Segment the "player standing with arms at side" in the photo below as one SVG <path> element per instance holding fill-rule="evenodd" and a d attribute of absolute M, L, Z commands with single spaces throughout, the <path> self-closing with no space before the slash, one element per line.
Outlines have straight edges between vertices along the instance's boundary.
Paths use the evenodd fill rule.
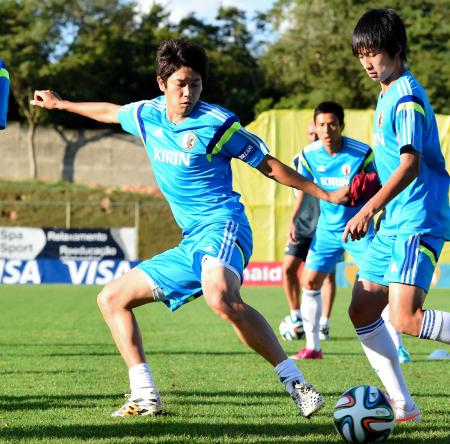
<path fill-rule="evenodd" d="M 9 89 L 10 85 L 9 78 L 9 74 L 5 65 L 2 59 L 0 59 L 0 130 L 5 129 L 7 124 L 7 117 L 9 94 Z"/>
<path fill-rule="evenodd" d="M 224 108 L 201 101 L 200 95 L 207 76 L 208 58 L 202 47 L 183 40 L 169 40 L 162 43 L 157 52 L 157 83 L 164 94 L 158 98 L 122 106 L 106 103 L 77 103 L 64 100 L 51 91 L 36 91 L 32 104 L 49 109 L 60 109 L 76 113 L 105 123 L 120 123 L 125 131 L 141 138 L 146 148 L 157 181 L 183 233 L 183 239 L 178 246 L 143 262 L 123 276 L 106 285 L 98 297 L 98 304 L 118 348 L 129 370 L 131 393 L 127 401 L 113 416 L 151 415 L 162 412 L 162 404 L 146 359 L 139 327 L 133 312 L 134 307 L 161 300 L 173 311 L 202 294 L 210 308 L 231 324 L 241 340 L 273 365 L 278 375 L 297 405 L 302 415 L 308 417 L 323 406 L 323 398 L 305 379 L 292 360 L 288 359 L 270 326 L 260 314 L 241 299 L 240 290 L 244 269 L 250 258 L 252 250 L 252 233 L 238 194 L 232 190 L 231 158 L 239 158 L 269 177 L 279 182 L 337 202 L 346 200 L 345 190 L 335 193 L 326 192 L 268 154 L 268 148 L 260 139 L 243 128 L 235 115 Z"/>
<path fill-rule="evenodd" d="M 302 338 L 304 334 L 300 306 L 300 298 L 301 280 L 299 274 L 299 269 L 306 259 L 318 221 L 320 210 L 318 199 L 301 191 L 294 190 L 296 200 L 290 223 L 288 240 L 282 265 L 284 289 L 290 310 L 290 314 L 283 319 L 280 325 L 280 332 L 286 341 L 292 339 L 290 335 L 283 335 L 287 327 L 290 332 L 294 330 L 298 332 L 298 339 Z M 329 340 L 329 319 L 336 292 L 335 271 L 325 277 L 321 288 L 322 310 L 319 326 L 319 336 L 321 340 Z M 317 136 L 314 122 L 309 122 L 307 130 L 308 143 L 312 143 L 317 140 Z M 299 171 L 300 154 L 296 154 L 293 160 L 294 170 Z"/>
<path fill-rule="evenodd" d="M 421 421 L 420 409 L 414 404 L 405 382 L 394 345 L 380 315 L 388 302 L 390 309 L 390 321 L 399 332 L 425 339 L 450 343 L 450 313 L 431 309 L 423 310 L 422 306 L 430 285 L 435 266 L 445 241 L 450 238 L 449 179 L 439 141 L 435 116 L 424 90 L 407 68 L 407 39 L 405 27 L 399 15 L 393 9 L 373 9 L 365 13 L 359 20 L 353 32 L 352 49 L 371 79 L 380 83 L 381 88 L 373 123 L 375 160 L 382 187 L 347 224 L 343 238 L 357 240 L 363 238 L 375 214 L 385 208 L 386 214 L 360 268 L 359 277 L 354 286 L 349 313 L 368 359 L 380 378 L 393 402 L 397 421 Z"/>

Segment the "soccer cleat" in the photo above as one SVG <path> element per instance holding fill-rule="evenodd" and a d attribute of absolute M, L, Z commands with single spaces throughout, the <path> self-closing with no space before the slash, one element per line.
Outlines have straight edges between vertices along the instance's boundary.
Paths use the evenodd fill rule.
<path fill-rule="evenodd" d="M 324 400 L 322 395 L 310 384 L 306 382 L 301 383 L 297 381 L 293 381 L 293 390 L 291 394 L 292 398 L 296 404 L 299 410 L 301 415 L 308 418 L 313 414 L 319 410 L 324 406 Z"/>
<path fill-rule="evenodd" d="M 295 360 L 310 359 L 321 359 L 323 358 L 323 354 L 321 350 L 317 351 L 311 349 L 307 349 L 306 347 L 302 348 L 299 352 L 292 356 L 290 356 L 290 358 Z"/>
<path fill-rule="evenodd" d="M 319 330 L 319 339 L 322 340 L 328 340 L 330 339 L 329 332 L 329 326 L 327 325 L 320 325 Z"/>
<path fill-rule="evenodd" d="M 412 360 L 409 353 L 404 346 L 400 346 L 397 350 L 398 355 L 400 364 L 403 364 L 412 362 Z"/>
<path fill-rule="evenodd" d="M 118 410 L 111 414 L 112 417 L 123 417 L 140 415 L 141 416 L 154 416 L 162 413 L 163 407 L 158 393 L 154 392 L 152 398 L 146 398 L 148 399 L 141 398 L 131 399 L 131 395 L 127 394 L 125 396 L 127 399 L 126 403 Z"/>
<path fill-rule="evenodd" d="M 422 422 L 422 416 L 420 411 L 418 407 L 414 404 L 411 408 L 406 408 L 405 401 L 395 401 L 391 400 L 391 404 L 395 414 L 395 423 L 406 422 Z"/>

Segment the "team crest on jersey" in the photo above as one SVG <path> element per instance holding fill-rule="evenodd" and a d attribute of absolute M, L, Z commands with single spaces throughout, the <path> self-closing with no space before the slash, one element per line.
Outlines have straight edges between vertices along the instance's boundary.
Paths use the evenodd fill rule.
<path fill-rule="evenodd" d="M 343 166 L 342 164 L 341 170 L 344 175 L 345 176 L 349 176 L 351 172 L 351 166 L 348 164 L 344 164 Z"/>
<path fill-rule="evenodd" d="M 378 114 L 377 123 L 378 128 L 381 128 L 383 120 L 383 112 L 381 112 Z"/>
<path fill-rule="evenodd" d="M 195 134 L 193 133 L 188 133 L 183 136 L 183 141 L 182 145 L 184 149 L 189 150 L 193 149 L 195 145 L 197 138 Z"/>

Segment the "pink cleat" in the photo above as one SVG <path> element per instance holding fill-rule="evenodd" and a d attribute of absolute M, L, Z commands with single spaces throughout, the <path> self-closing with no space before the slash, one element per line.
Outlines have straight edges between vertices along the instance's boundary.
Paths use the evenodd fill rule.
<path fill-rule="evenodd" d="M 307 349 L 306 347 L 302 348 L 299 352 L 289 358 L 296 360 L 307 359 L 321 359 L 323 358 L 323 354 L 321 350 L 317 351 L 311 349 Z"/>

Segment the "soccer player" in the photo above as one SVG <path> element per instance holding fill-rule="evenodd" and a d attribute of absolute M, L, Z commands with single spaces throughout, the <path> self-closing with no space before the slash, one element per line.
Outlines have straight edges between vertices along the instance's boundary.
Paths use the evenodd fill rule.
<path fill-rule="evenodd" d="M 367 237 L 358 242 L 347 244 L 343 243 L 342 236 L 347 222 L 358 212 L 362 205 L 347 206 L 321 201 L 318 223 L 306 260 L 302 281 L 301 313 L 307 345 L 291 358 L 296 359 L 321 359 L 323 355 L 320 344 L 319 324 L 322 305 L 320 288 L 327 275 L 334 271 L 337 262 L 345 251 L 349 252 L 359 266 L 371 239 L 373 231 L 372 224 Z M 333 102 L 322 102 L 314 109 L 314 123 L 319 140 L 305 147 L 300 154 L 300 173 L 330 192 L 351 183 L 352 179 L 361 172 L 374 172 L 372 149 L 366 144 L 342 135 L 344 128 L 344 110 L 340 104 Z"/>
<path fill-rule="evenodd" d="M 9 74 L 5 65 L 2 59 L 0 59 L 0 130 L 6 129 L 7 121 L 8 102 L 9 96 L 9 89 L 10 85 L 9 80 Z"/>
<path fill-rule="evenodd" d="M 397 421 L 421 421 L 421 414 L 411 397 L 402 374 L 396 350 L 380 314 L 389 302 L 390 321 L 399 332 L 425 339 L 450 343 L 450 313 L 431 309 L 423 310 L 422 306 L 430 285 L 435 266 L 445 241 L 450 238 L 450 215 L 448 198 L 449 180 L 439 142 L 436 120 L 425 91 L 407 68 L 407 39 L 405 27 L 399 15 L 393 9 L 372 9 L 363 14 L 353 31 L 352 48 L 370 79 L 380 83 L 381 89 L 373 122 L 375 160 L 382 187 L 347 224 L 343 239 L 359 240 L 364 238 L 375 214 L 385 207 L 385 215 L 361 265 L 358 279 L 354 286 L 349 314 L 369 361 L 380 378 L 393 402 Z"/>
<path fill-rule="evenodd" d="M 65 101 L 52 91 L 36 91 L 31 103 L 44 108 L 65 110 L 107 123 L 120 123 L 124 130 L 142 139 L 151 162 L 156 179 L 183 233 L 183 239 L 178 246 L 143 262 L 123 276 L 107 284 L 98 297 L 98 304 L 118 348 L 129 370 L 131 393 L 126 402 L 113 416 L 152 415 L 162 412 L 162 403 L 145 356 L 140 331 L 132 309 L 147 303 L 161 301 L 173 311 L 203 294 L 208 305 L 220 316 L 231 324 L 241 340 L 272 364 L 303 416 L 308 417 L 323 406 L 323 396 L 307 383 L 293 361 L 287 358 L 273 331 L 263 317 L 241 299 L 240 288 L 244 269 L 250 258 L 252 250 L 252 233 L 238 194 L 232 190 L 231 158 L 238 158 L 276 181 L 337 202 L 345 201 L 348 190 L 342 189 L 336 193 L 326 192 L 268 154 L 268 149 L 260 139 L 243 128 L 235 115 L 224 108 L 201 101 L 200 96 L 207 77 L 208 61 L 205 51 L 197 45 L 183 40 L 167 40 L 158 48 L 156 61 L 157 81 L 163 95 L 154 99 L 122 106 L 109 103 L 77 102 Z"/>
<path fill-rule="evenodd" d="M 280 332 L 284 324 L 288 325 L 299 333 L 297 337 L 301 339 L 304 334 L 300 306 L 300 292 L 301 284 L 298 272 L 307 255 L 317 224 L 320 211 L 318 198 L 293 189 L 296 196 L 296 203 L 291 217 L 288 240 L 282 265 L 284 289 L 290 310 L 290 314 L 284 318 L 280 326 Z M 329 319 L 336 292 L 335 274 L 334 271 L 325 277 L 321 290 L 322 304 L 322 313 L 319 325 L 319 338 L 326 341 L 329 337 Z M 317 140 L 314 122 L 309 122 L 307 129 L 307 136 L 310 144 Z M 296 154 L 293 160 L 294 168 L 299 171 L 300 154 Z"/>

